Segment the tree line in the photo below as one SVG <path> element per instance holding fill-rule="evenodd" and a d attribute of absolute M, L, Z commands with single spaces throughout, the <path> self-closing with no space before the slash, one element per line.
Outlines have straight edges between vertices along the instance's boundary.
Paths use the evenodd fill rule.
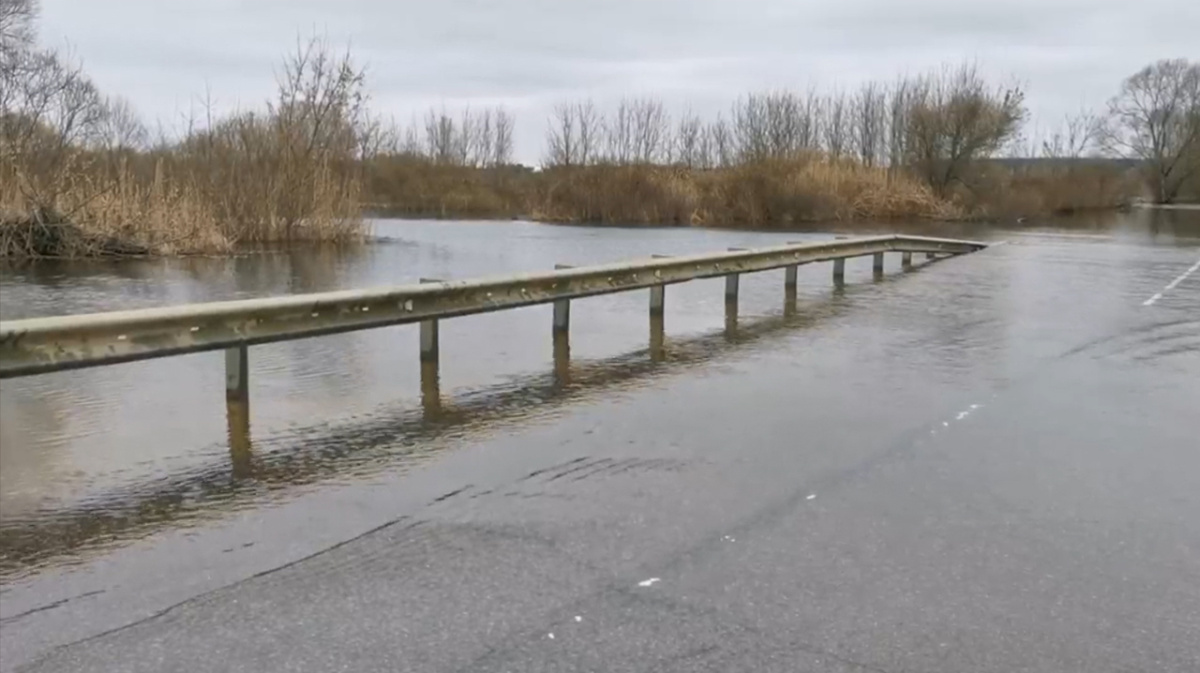
<path fill-rule="evenodd" d="M 654 96 L 627 97 L 607 106 L 590 99 L 559 102 L 547 118 L 539 173 L 514 165 L 515 115 L 503 106 L 428 111 L 403 125 L 372 111 L 365 70 L 318 38 L 302 42 L 283 60 L 274 94 L 258 109 L 217 116 L 209 104 L 187 118 L 181 132 L 152 134 L 126 99 L 99 91 L 79 62 L 37 43 L 38 0 L 0 0 L 0 251 L 6 256 L 57 254 L 131 240 L 150 251 L 217 250 L 251 242 L 361 237 L 363 203 L 386 204 L 403 213 L 472 216 L 523 215 L 549 219 L 777 223 L 831 216 L 986 216 L 1014 208 L 1049 211 L 1110 206 L 1131 197 L 1130 181 L 1099 170 L 1096 159 L 1121 157 L 1136 162 L 1139 187 L 1157 202 L 1200 196 L 1200 63 L 1179 59 L 1154 62 L 1123 80 L 1104 109 L 1071 115 L 1049 135 L 1030 138 L 1025 89 L 1016 83 L 995 84 L 973 62 L 863 85 L 854 91 L 780 90 L 742 95 L 715 116 L 671 110 Z M 1045 169 L 997 169 L 996 158 L 1052 158 Z M 635 210 L 614 203 L 632 194 L 642 200 Z"/>

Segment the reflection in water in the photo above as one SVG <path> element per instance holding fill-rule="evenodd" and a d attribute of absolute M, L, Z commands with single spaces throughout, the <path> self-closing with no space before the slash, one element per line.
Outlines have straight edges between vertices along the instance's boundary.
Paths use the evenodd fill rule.
<path fill-rule="evenodd" d="M 737 338 L 738 326 L 738 302 L 736 294 L 732 296 L 726 295 L 724 306 L 724 333 L 727 339 L 734 340 Z"/>
<path fill-rule="evenodd" d="M 554 373 L 559 386 L 569 386 L 571 382 L 571 376 L 570 335 L 569 330 L 552 330 Z"/>
<path fill-rule="evenodd" d="M 248 398 L 240 398 L 232 397 L 227 399 L 228 443 L 232 469 L 232 474 L 235 479 L 243 479 L 251 477 L 253 473 L 253 456 L 250 426 L 250 408 Z"/>
<path fill-rule="evenodd" d="M 663 313 L 654 313 L 652 312 L 649 317 L 649 353 L 650 357 L 653 362 L 661 362 L 666 359 L 665 336 L 665 321 Z"/>
<path fill-rule="evenodd" d="M 422 401 L 420 410 L 385 408 L 367 418 L 331 428 L 328 424 L 307 427 L 259 442 L 257 456 L 251 446 L 248 404 L 231 400 L 227 407 L 230 464 L 209 465 L 89 502 L 82 507 L 0 522 L 0 578 L 10 579 L 34 572 L 53 560 L 77 562 L 85 551 L 136 539 L 165 524 L 186 525 L 232 510 L 256 506 L 265 497 L 275 500 L 286 496 L 286 488 L 343 475 L 368 476 L 383 470 L 407 471 L 447 447 L 441 440 L 494 431 L 499 424 L 526 421 L 562 413 L 562 406 L 625 388 L 648 385 L 658 378 L 702 366 L 726 355 L 739 346 L 811 326 L 816 319 L 836 315 L 845 304 L 837 299 L 813 306 L 801 316 L 771 316 L 744 323 L 732 336 L 724 331 L 673 341 L 669 354 L 663 346 L 663 316 L 651 316 L 651 347 L 604 360 L 569 363 L 569 347 L 563 338 L 552 373 L 520 377 L 509 384 L 493 386 L 457 396 L 450 405 L 440 403 L 436 362 L 422 364 Z M 570 367 L 569 383 L 564 384 L 562 370 Z"/>
<path fill-rule="evenodd" d="M 430 422 L 435 422 L 441 417 L 443 409 L 440 387 L 440 377 L 439 364 L 436 359 L 428 359 L 422 356 L 420 365 L 421 404 L 425 419 Z"/>

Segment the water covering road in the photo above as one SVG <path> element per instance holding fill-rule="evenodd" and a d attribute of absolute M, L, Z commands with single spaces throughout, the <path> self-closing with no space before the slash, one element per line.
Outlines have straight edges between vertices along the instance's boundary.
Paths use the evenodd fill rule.
<path fill-rule="evenodd" d="M 443 323 L 443 411 L 426 415 L 419 406 L 415 328 L 395 328 L 254 349 L 254 461 L 240 473 L 229 464 L 218 353 L 3 382 L 0 487 L 0 669 L 29 671 L 1015 671 L 1196 671 L 1200 663 L 1200 270 L 1200 216 L 1141 212 L 1083 230 L 937 232 L 1006 240 L 1006 244 L 902 273 L 891 256 L 886 278 L 872 280 L 869 259 L 850 263 L 845 289 L 831 287 L 828 264 L 803 267 L 796 310 L 783 310 L 782 271 L 743 278 L 740 322 L 724 327 L 719 279 L 668 289 L 666 358 L 647 357 L 644 293 L 580 300 L 573 309 L 571 371 L 552 372 L 548 306 Z M 397 282 L 422 276 L 457 277 L 797 239 L 797 235 L 540 227 L 526 224 L 383 223 L 390 240 L 362 251 L 150 264 L 138 267 L 7 272 L 0 280 L 4 317 Z"/>

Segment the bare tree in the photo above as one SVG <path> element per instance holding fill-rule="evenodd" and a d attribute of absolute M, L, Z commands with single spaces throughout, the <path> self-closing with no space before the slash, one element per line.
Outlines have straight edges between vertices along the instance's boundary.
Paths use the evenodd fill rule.
<path fill-rule="evenodd" d="M 506 165 L 511 162 L 514 141 L 513 136 L 514 116 L 502 106 L 496 108 L 494 112 L 494 131 L 492 141 L 490 163 L 493 167 Z"/>
<path fill-rule="evenodd" d="M 323 38 L 314 37 L 305 42 L 298 42 L 296 51 L 285 60 L 278 84 L 278 100 L 268 107 L 277 131 L 290 138 L 289 153 L 307 156 L 317 153 L 329 155 L 351 153 L 357 142 L 356 134 L 366 115 L 365 71 L 356 65 L 347 51 L 337 56 Z"/>
<path fill-rule="evenodd" d="M 974 160 L 991 155 L 1003 147 L 1019 130 L 1025 118 L 1024 95 L 1021 89 L 1014 87 L 991 89 L 975 67 L 969 64 L 952 71 L 947 70 L 927 76 L 909 91 L 905 140 L 908 163 L 937 193 L 944 195 L 952 184 L 963 182 L 967 169 Z"/>
<path fill-rule="evenodd" d="M 1169 203 L 1176 199 L 1182 186 L 1200 170 L 1200 65 L 1183 59 L 1159 61 L 1144 68 L 1124 81 L 1120 91 L 1109 103 L 1109 120 L 1105 135 L 1105 145 L 1112 151 L 1146 161 L 1158 202 Z"/>
<path fill-rule="evenodd" d="M 722 116 L 718 115 L 718 117 L 706 127 L 704 135 L 706 148 L 705 155 L 707 164 L 713 166 L 727 167 L 733 165 L 736 159 L 736 150 L 729 124 Z"/>
<path fill-rule="evenodd" d="M 474 157 L 472 153 L 478 143 L 478 139 L 481 133 L 480 123 L 481 119 L 467 108 L 463 108 L 458 119 L 458 125 L 455 129 L 453 144 L 454 148 L 454 166 L 473 166 Z"/>
<path fill-rule="evenodd" d="M 34 41 L 34 21 L 39 12 L 38 0 L 0 0 L 0 67 L 4 67 L 10 57 L 14 58 L 18 52 L 31 49 Z"/>
<path fill-rule="evenodd" d="M 104 109 L 98 132 L 101 146 L 108 151 L 137 150 L 143 149 L 148 145 L 149 135 L 147 129 L 128 100 L 119 96 L 113 96 L 104 101 Z"/>
<path fill-rule="evenodd" d="M 767 144 L 766 151 L 767 157 L 778 159 L 787 158 L 806 146 L 805 137 L 810 120 L 805 117 L 806 108 L 798 97 L 789 92 L 780 92 L 764 96 L 764 106 Z"/>
<path fill-rule="evenodd" d="M 1064 118 L 1060 127 L 1041 140 L 1039 151 L 1040 155 L 1046 158 L 1077 159 L 1084 156 L 1094 149 L 1097 141 L 1101 139 L 1103 132 L 1103 119 L 1090 111 L 1084 110 Z"/>
<path fill-rule="evenodd" d="M 832 158 L 839 159 L 849 151 L 852 139 L 853 123 L 847 108 L 846 94 L 838 92 L 825 99 L 824 104 L 824 116 L 823 133 L 825 149 Z"/>
<path fill-rule="evenodd" d="M 902 168 L 906 162 L 908 151 L 908 127 L 912 100 L 917 97 L 917 87 L 909 78 L 902 78 L 897 81 L 892 90 L 888 107 L 888 158 L 889 178 Z"/>
<path fill-rule="evenodd" d="M 576 103 L 573 108 L 578 132 L 577 140 L 578 158 L 580 165 L 591 165 L 599 159 L 600 147 L 603 131 L 603 122 L 598 113 L 594 103 L 591 99 Z"/>
<path fill-rule="evenodd" d="M 429 159 L 438 164 L 453 164 L 457 158 L 456 147 L 460 144 L 458 140 L 460 135 L 453 119 L 444 109 L 437 111 L 431 109 L 427 112 L 424 122 L 424 147 Z"/>
<path fill-rule="evenodd" d="M 778 124 L 773 129 L 769 119 L 768 109 L 772 97 L 754 94 L 750 94 L 743 100 L 739 99 L 734 105 L 732 112 L 731 141 L 735 149 L 739 161 L 749 163 L 763 161 L 769 158 L 780 142 L 787 142 L 783 139 L 784 131 Z"/>
<path fill-rule="evenodd" d="M 468 146 L 467 155 L 464 164 L 474 167 L 483 167 L 489 165 L 494 143 L 494 127 L 493 114 L 491 109 L 486 108 L 472 115 L 469 109 L 464 111 L 463 124 L 464 140 Z"/>
<path fill-rule="evenodd" d="M 565 167 L 576 166 L 580 164 L 579 149 L 579 133 L 576 123 L 575 106 L 563 103 L 555 106 L 549 121 L 549 127 L 547 133 L 547 154 L 545 162 L 548 166 Z"/>
<path fill-rule="evenodd" d="M 670 120 L 661 101 L 648 98 L 632 100 L 631 108 L 633 112 L 633 157 L 636 162 L 644 164 L 654 164 L 665 160 L 669 147 L 669 136 Z"/>
<path fill-rule="evenodd" d="M 704 149 L 702 145 L 703 134 L 703 124 L 699 117 L 688 110 L 681 116 L 676 131 L 674 155 L 677 162 L 688 168 L 707 167 L 701 155 Z"/>
<path fill-rule="evenodd" d="M 628 99 L 621 99 L 612 117 L 606 117 L 603 124 L 604 128 L 606 160 L 619 165 L 625 165 L 631 163 L 635 156 L 635 114 L 633 102 Z"/>
<path fill-rule="evenodd" d="M 358 133 L 358 145 L 355 155 L 360 162 L 369 162 L 379 156 L 386 154 L 396 154 L 402 151 L 402 144 L 400 132 L 393 118 L 386 121 L 379 116 L 368 116 L 363 122 L 362 126 Z"/>
<path fill-rule="evenodd" d="M 69 178 L 68 167 L 86 159 L 81 150 L 98 139 L 105 114 L 104 101 L 79 64 L 64 59 L 54 52 L 22 48 L 14 50 L 0 75 L 0 166 L 0 179 L 17 184 L 27 201 L 40 211 L 54 207 Z"/>
<path fill-rule="evenodd" d="M 421 138 L 422 134 L 420 125 L 414 112 L 409 124 L 405 127 L 402 139 L 399 140 L 399 145 L 398 149 L 399 153 L 412 157 L 426 157 L 427 153 Z"/>
<path fill-rule="evenodd" d="M 851 131 L 858 159 L 865 165 L 872 166 L 886 159 L 886 134 L 888 122 L 887 111 L 887 93 L 878 82 L 867 82 L 850 103 Z"/>

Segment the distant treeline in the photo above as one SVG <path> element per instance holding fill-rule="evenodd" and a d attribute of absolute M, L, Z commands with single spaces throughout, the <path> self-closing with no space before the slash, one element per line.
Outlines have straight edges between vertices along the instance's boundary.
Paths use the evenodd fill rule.
<path fill-rule="evenodd" d="M 496 215 L 526 216 L 555 221 L 718 225 L 768 227 L 808 221 L 913 218 L 1013 217 L 1117 207 L 1147 191 L 1142 161 L 1099 158 L 1106 132 L 1101 118 L 1081 114 L 1032 148 L 1022 132 L 1027 116 L 1021 89 L 990 85 L 975 66 L 969 64 L 883 84 L 871 82 L 852 95 L 781 91 L 742 96 L 725 113 L 707 121 L 688 111 L 673 118 L 661 102 L 651 98 L 624 99 L 606 114 L 591 100 L 559 104 L 549 120 L 539 172 L 470 158 L 480 153 L 446 152 L 439 147 L 472 147 L 481 124 L 469 110 L 456 119 L 435 111 L 382 145 L 385 149 L 368 160 L 370 202 L 386 213 L 456 217 Z"/>
<path fill-rule="evenodd" d="M 80 65 L 36 44 L 36 5 L 30 0 L 0 0 L 0 257 L 19 257 L 226 252 L 242 246 L 309 241 L 353 241 L 362 238 L 364 210 L 396 215 L 471 218 L 522 217 L 565 222 L 780 227 L 806 222 L 905 219 L 1005 218 L 1118 207 L 1139 196 L 1167 202 L 1200 194 L 1200 65 L 1177 59 L 1154 63 L 1123 82 L 1104 113 L 1080 112 L 1047 137 L 1027 137 L 1028 114 L 1021 86 L 990 83 L 972 63 L 866 85 L 852 93 L 774 91 L 744 95 L 712 118 L 671 110 L 652 97 L 628 98 L 607 107 L 591 100 L 563 102 L 549 118 L 538 168 L 513 164 L 515 117 L 503 107 L 431 112 L 403 128 L 371 112 L 363 69 L 314 39 L 285 59 L 276 93 L 260 111 L 192 119 L 182 134 L 152 136 L 127 102 L 100 93 Z"/>

